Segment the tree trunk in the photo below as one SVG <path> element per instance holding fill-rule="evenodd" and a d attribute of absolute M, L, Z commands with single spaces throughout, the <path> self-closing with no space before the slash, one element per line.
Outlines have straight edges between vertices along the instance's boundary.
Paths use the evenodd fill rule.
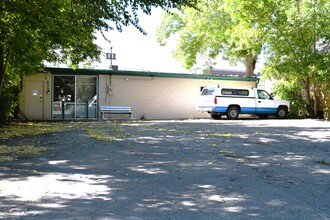
<path fill-rule="evenodd" d="M 246 75 L 248 77 L 253 77 L 253 75 L 255 68 L 257 58 L 251 54 L 249 54 L 243 58 L 245 59 Z"/>
<path fill-rule="evenodd" d="M 0 43 L 0 100 L 1 98 L 3 87 L 5 75 L 5 66 L 4 62 L 5 64 L 4 55 L 4 50 L 3 45 L 2 47 Z"/>
<path fill-rule="evenodd" d="M 313 106 L 311 94 L 310 82 L 310 78 L 309 77 L 305 79 L 307 80 L 302 80 L 304 91 L 304 97 L 306 101 L 307 107 L 306 105 L 307 110 L 306 108 L 308 115 L 308 117 L 312 117 L 313 119 L 314 115 Z"/>
<path fill-rule="evenodd" d="M 314 100 L 313 98 L 314 104 L 313 102 L 314 106 L 313 104 L 314 114 L 314 118 L 317 118 L 318 116 L 317 100 L 318 98 L 316 86 L 316 84 L 314 81 L 313 86 Z"/>

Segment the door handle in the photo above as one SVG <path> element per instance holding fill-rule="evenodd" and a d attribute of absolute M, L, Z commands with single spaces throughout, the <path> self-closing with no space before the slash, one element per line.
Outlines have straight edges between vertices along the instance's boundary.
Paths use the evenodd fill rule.
<path fill-rule="evenodd" d="M 258 101 L 258 103 L 261 103 L 261 101 Z"/>

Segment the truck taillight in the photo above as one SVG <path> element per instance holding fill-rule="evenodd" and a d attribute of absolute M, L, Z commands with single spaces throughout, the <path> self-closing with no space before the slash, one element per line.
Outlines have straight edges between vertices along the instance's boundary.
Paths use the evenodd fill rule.
<path fill-rule="evenodd" d="M 214 97 L 214 104 L 217 104 L 217 97 Z"/>

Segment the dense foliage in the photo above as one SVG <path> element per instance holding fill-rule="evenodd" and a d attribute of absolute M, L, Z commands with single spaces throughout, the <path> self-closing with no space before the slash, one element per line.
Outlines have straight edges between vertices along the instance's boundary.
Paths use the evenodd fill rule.
<path fill-rule="evenodd" d="M 158 40 L 161 45 L 165 45 L 168 38 L 175 34 L 179 35 L 175 57 L 182 61 L 183 65 L 187 68 L 193 67 L 196 63 L 196 59 L 200 57 L 206 60 L 205 65 L 206 69 L 215 64 L 217 56 L 221 55 L 225 60 L 229 60 L 231 63 L 244 62 L 246 66 L 247 75 L 252 77 L 258 55 L 260 54 L 264 40 L 263 28 L 254 25 L 254 21 L 248 14 L 244 14 L 245 4 L 251 4 L 251 1 L 243 1 L 225 0 L 213 1 L 201 0 L 198 4 L 196 9 L 187 7 L 180 11 L 166 14 L 163 18 L 162 23 L 158 29 Z M 255 8 L 250 6 L 251 10 Z"/>
<path fill-rule="evenodd" d="M 76 66 L 82 61 L 89 59 L 94 60 L 99 58 L 100 50 L 94 43 L 95 38 L 94 34 L 96 30 L 102 32 L 116 29 L 121 31 L 122 26 L 133 25 L 142 32 L 145 32 L 139 25 L 139 20 L 137 16 L 137 11 L 141 9 L 144 13 L 151 14 L 151 7 L 161 7 L 166 10 L 172 8 L 177 8 L 183 5 L 192 6 L 195 4 L 195 0 L 125 0 L 121 1 L 111 0 L 101 0 L 97 1 L 87 0 L 8 0 L 0 2 L 0 96 L 1 104 L 0 121 L 3 121 L 8 116 L 12 114 L 12 101 L 7 100 L 21 75 L 27 75 L 32 74 L 41 69 L 44 61 L 51 62 L 64 62 L 72 66 Z"/>
<path fill-rule="evenodd" d="M 329 48 L 330 36 L 330 28 L 328 24 L 330 17 L 330 2 L 322 0 L 303 0 L 298 1 L 287 1 L 279 2 L 274 12 L 277 16 L 272 18 L 268 29 L 265 53 L 267 57 L 264 72 L 266 77 L 284 81 L 292 94 L 296 94 L 296 98 L 293 101 L 297 103 L 304 103 L 305 108 L 299 112 L 301 116 L 318 117 L 323 97 L 330 77 L 330 52 Z M 290 84 L 296 84 L 292 88 Z"/>

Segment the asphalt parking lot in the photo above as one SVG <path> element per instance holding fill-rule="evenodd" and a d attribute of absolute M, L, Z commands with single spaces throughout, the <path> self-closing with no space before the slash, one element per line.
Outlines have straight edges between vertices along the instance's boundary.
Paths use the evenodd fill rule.
<path fill-rule="evenodd" d="M 117 122 L 101 121 L 95 122 L 63 123 L 67 131 L 4 140 L 0 140 L 0 144 L 12 145 L 31 144 L 35 146 L 48 146 L 49 150 L 39 155 L 18 159 L 20 160 L 0 164 L 0 219 L 168 219 L 330 219 L 330 122 L 314 120 L 227 120 L 218 120 L 144 121 L 123 121 Z"/>

